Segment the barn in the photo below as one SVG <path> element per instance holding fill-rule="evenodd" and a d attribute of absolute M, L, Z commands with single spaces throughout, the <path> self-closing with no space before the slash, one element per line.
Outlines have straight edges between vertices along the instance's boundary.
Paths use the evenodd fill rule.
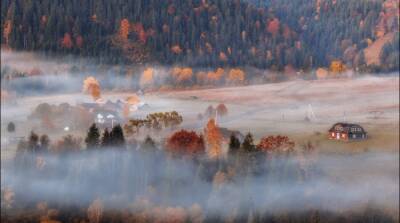
<path fill-rule="evenodd" d="M 329 130 L 329 138 L 332 139 L 347 141 L 356 140 L 362 140 L 367 139 L 367 133 L 364 129 L 364 128 L 357 124 L 345 123 L 335 123 Z"/>

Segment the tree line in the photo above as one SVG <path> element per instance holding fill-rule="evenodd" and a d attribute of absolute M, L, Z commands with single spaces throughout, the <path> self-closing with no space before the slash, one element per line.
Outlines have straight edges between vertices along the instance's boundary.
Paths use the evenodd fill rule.
<path fill-rule="evenodd" d="M 42 0 L 38 1 L 2 0 L 1 16 L 2 20 L 2 43 L 17 50 L 43 51 L 49 54 L 71 54 L 96 57 L 100 63 L 133 63 L 158 62 L 164 64 L 185 64 L 189 66 L 223 67 L 250 66 L 282 71 L 290 68 L 306 70 L 317 67 L 328 66 L 332 60 L 338 59 L 353 67 L 358 67 L 358 59 L 369 41 L 375 40 L 377 36 L 375 27 L 381 19 L 382 1 L 339 1 L 319 3 L 317 7 L 315 1 L 278 1 L 270 0 L 258 5 L 248 1 L 212 0 L 207 1 L 193 0 L 189 1 L 177 0 L 170 1 L 154 0 L 118 1 L 92 0 L 83 2 L 75 0 L 65 2 L 61 1 Z M 384 33 L 392 31 L 396 32 L 396 18 L 393 22 L 386 22 Z"/>

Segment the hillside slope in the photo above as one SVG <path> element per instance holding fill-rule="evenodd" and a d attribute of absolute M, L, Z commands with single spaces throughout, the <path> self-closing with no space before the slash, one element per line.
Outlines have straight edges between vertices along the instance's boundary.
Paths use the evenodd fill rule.
<path fill-rule="evenodd" d="M 275 70 L 307 70 L 323 66 L 327 67 L 334 60 L 341 60 L 349 67 L 357 68 L 366 65 L 362 53 L 369 43 L 390 32 L 398 33 L 398 3 L 394 0 L 361 1 L 355 0 L 278 0 L 252 1 L 230 0 L 168 0 L 137 0 L 133 1 L 119 0 L 114 1 L 96 0 L 80 1 L 76 0 L 66 1 L 42 0 L 33 1 L 15 0 L 1 0 L 2 45 L 17 50 L 41 51 L 60 54 L 72 54 L 96 57 L 100 62 L 121 63 L 136 63 L 157 62 L 163 64 L 174 64 L 179 63 L 191 66 L 221 67 L 228 66 L 250 66 Z M 388 57 L 398 59 L 398 50 L 390 50 Z M 374 50 L 373 58 L 381 58 Z M 389 69 L 398 69 L 398 63 Z"/>

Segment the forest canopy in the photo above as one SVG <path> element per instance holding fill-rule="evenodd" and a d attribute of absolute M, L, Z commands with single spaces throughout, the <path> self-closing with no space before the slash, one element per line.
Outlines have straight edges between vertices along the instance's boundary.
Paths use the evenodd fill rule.
<path fill-rule="evenodd" d="M 234 0 L 211 0 L 207 1 L 193 0 L 138 0 L 132 1 L 118 0 L 114 1 L 98 0 L 78 1 L 28 0 L 2 0 L 1 17 L 2 35 L 1 44 L 17 50 L 39 51 L 61 54 L 72 54 L 97 57 L 100 62 L 117 63 L 136 63 L 155 62 L 165 64 L 183 64 L 190 66 L 225 67 L 246 66 L 283 71 L 287 69 L 307 70 L 320 67 L 328 67 L 333 60 L 340 60 L 349 67 L 357 69 L 365 69 L 368 62 L 363 60 L 364 49 L 376 40 L 390 33 L 398 33 L 398 4 L 392 0 L 370 1 L 346 0 L 330 1 L 314 0 L 310 1 L 300 0 L 295 1 L 287 0 L 246 1 Z M 398 51 L 391 52 L 388 45 L 380 59 L 383 64 L 378 66 L 384 71 L 392 71 L 398 69 Z"/>

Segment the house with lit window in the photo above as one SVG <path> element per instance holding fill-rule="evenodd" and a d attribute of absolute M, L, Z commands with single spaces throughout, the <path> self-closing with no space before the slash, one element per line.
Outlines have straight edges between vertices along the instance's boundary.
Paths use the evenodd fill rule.
<path fill-rule="evenodd" d="M 329 130 L 329 138 L 331 139 L 347 141 L 358 140 L 362 140 L 367 139 L 367 132 L 361 126 L 357 124 L 345 123 L 335 123 Z"/>

